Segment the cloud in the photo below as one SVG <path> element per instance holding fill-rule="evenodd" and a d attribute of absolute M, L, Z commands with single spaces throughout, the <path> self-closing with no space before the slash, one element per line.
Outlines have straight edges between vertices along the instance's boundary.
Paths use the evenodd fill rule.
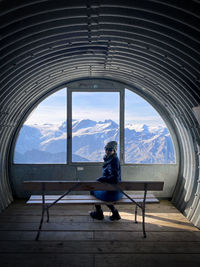
<path fill-rule="evenodd" d="M 128 115 L 130 116 L 125 116 L 125 123 L 141 123 L 146 124 L 161 125 L 165 125 L 164 121 L 163 120 L 159 115 L 155 116 L 134 116 Z"/>
<path fill-rule="evenodd" d="M 119 123 L 119 113 L 117 110 L 109 109 L 102 109 L 98 110 L 92 109 L 76 109 L 72 114 L 73 117 L 71 118 L 76 119 L 90 119 L 96 121 L 103 121 L 107 119 L 110 119 L 118 123 Z"/>
<path fill-rule="evenodd" d="M 36 108 L 29 116 L 25 123 L 26 125 L 41 124 L 49 123 L 54 124 L 64 122 L 66 119 L 66 108 L 65 108 L 61 106 L 52 106 L 54 107 L 47 106 L 43 106 L 39 108 Z"/>
<path fill-rule="evenodd" d="M 107 119 L 111 119 L 117 123 L 119 123 L 119 95 L 115 93 L 111 92 L 107 93 L 98 93 L 92 94 L 88 92 L 74 92 L 72 104 L 72 111 L 73 119 L 88 119 L 96 121 L 103 121 Z M 30 115 L 24 124 L 30 125 L 35 124 L 57 124 L 66 121 L 66 87 L 48 97 L 38 105 L 38 106 Z M 165 124 L 159 114 L 143 99 L 132 92 L 128 92 L 128 95 L 126 92 L 125 107 L 125 123 L 139 123 L 155 125 L 161 124 Z"/>
<path fill-rule="evenodd" d="M 28 118 L 25 123 L 26 125 L 41 124 L 49 123 L 50 124 L 57 124 L 66 121 L 66 109 L 61 106 L 47 107 L 49 106 L 43 106 L 43 107 L 39 109 L 39 108 L 33 111 Z M 96 121 L 103 121 L 107 119 L 111 119 L 117 123 L 119 123 L 119 113 L 117 109 L 113 110 L 114 109 L 104 109 L 104 108 L 96 110 L 94 109 L 77 109 L 77 108 L 73 111 L 72 115 L 72 119 L 88 119 Z M 125 124 L 130 123 L 139 123 L 155 125 L 165 124 L 161 117 L 159 115 L 149 116 L 139 115 L 135 115 L 130 113 L 125 115 Z"/>

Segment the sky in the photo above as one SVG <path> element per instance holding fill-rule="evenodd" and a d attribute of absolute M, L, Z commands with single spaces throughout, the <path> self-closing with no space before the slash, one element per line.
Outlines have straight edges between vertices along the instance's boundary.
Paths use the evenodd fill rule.
<path fill-rule="evenodd" d="M 108 119 L 110 119 L 118 123 L 119 123 L 119 93 L 117 92 L 83 92 L 75 92 L 73 93 L 72 94 L 72 119 L 89 119 L 97 121 L 104 121 Z"/>
<path fill-rule="evenodd" d="M 72 119 L 88 119 L 98 121 L 105 121 L 106 119 L 110 119 L 118 123 L 119 123 L 119 92 L 72 92 Z M 66 101 L 67 97 L 66 92 L 66 88 L 63 88 L 45 99 L 35 108 L 29 116 L 25 123 L 25 124 L 29 125 L 38 124 L 57 124 L 61 123 L 65 121 L 67 112 L 66 109 Z M 136 124 L 159 125 L 164 124 L 164 123 L 160 116 L 152 106 L 146 101 L 141 97 L 129 90 L 125 89 L 125 124 Z"/>
<path fill-rule="evenodd" d="M 64 88 L 54 93 L 41 102 L 31 113 L 27 119 L 25 123 L 26 125 L 41 124 L 49 123 L 50 124 L 54 124 L 64 122 L 66 119 L 67 112 L 66 109 L 66 88 Z"/>
<path fill-rule="evenodd" d="M 138 95 L 127 89 L 125 91 L 125 123 L 145 124 L 152 125 L 163 125 L 165 124 L 161 117 L 158 113 L 148 102 Z"/>

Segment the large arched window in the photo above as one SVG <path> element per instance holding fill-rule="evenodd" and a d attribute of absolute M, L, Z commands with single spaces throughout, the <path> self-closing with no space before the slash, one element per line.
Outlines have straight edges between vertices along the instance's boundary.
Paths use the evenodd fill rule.
<path fill-rule="evenodd" d="M 87 163 L 91 162 L 101 162 L 104 154 L 104 147 L 107 142 L 115 139 L 119 143 L 118 152 L 122 163 L 129 164 L 164 164 L 175 163 L 174 147 L 168 130 L 164 122 L 160 116 L 150 104 L 141 97 L 130 90 L 124 88 L 123 90 L 99 90 L 95 89 L 91 90 L 72 90 L 64 88 L 49 96 L 38 105 L 25 122 L 19 133 L 15 148 L 14 157 L 14 163 L 23 164 L 61 164 L 81 162 Z"/>

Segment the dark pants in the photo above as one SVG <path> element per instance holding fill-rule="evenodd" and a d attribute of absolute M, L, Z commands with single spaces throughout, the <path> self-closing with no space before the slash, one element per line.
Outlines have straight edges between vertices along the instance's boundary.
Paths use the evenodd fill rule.
<path fill-rule="evenodd" d="M 107 205 L 107 206 L 111 211 L 113 213 L 115 209 L 114 205 Z M 95 205 L 97 212 L 101 210 L 101 205 Z"/>
<path fill-rule="evenodd" d="M 107 205 L 107 207 L 112 211 L 110 212 L 114 212 L 115 208 L 114 205 Z M 101 205 L 95 205 L 96 210 L 99 211 L 101 210 Z M 93 195 L 94 195 L 93 191 L 90 191 L 90 194 Z"/>

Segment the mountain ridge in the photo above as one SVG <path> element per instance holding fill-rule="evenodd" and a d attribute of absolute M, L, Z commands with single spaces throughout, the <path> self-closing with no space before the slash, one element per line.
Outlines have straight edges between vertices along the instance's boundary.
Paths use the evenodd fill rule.
<path fill-rule="evenodd" d="M 63 161 L 60 153 L 66 153 L 67 144 L 66 143 L 66 121 L 60 124 L 28 125 L 24 125 L 21 130 L 16 145 L 14 160 L 15 163 L 22 163 L 23 159 L 26 158 L 26 162 L 39 163 L 51 161 L 48 163 L 63 163 L 67 161 L 63 155 Z M 167 128 L 161 125 L 155 126 L 143 124 L 129 124 L 125 129 L 125 163 L 174 163 L 175 159 L 173 146 L 171 138 Z M 113 140 L 119 141 L 119 127 L 117 123 L 109 119 L 104 121 L 82 120 L 73 120 L 72 125 L 72 152 L 74 161 L 92 161 L 96 162 L 101 161 L 104 154 L 104 147 L 107 142 Z M 39 151 L 37 153 L 38 157 L 35 157 L 36 151 Z"/>

